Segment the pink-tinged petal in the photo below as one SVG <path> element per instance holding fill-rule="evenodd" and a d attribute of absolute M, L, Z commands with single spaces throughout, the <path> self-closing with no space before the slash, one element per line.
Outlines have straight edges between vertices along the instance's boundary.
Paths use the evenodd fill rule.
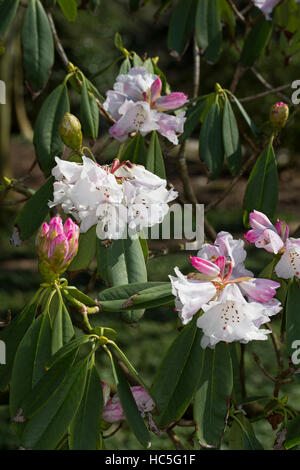
<path fill-rule="evenodd" d="M 143 387 L 139 386 L 131 386 L 131 391 L 138 407 L 139 411 L 143 413 L 148 412 L 149 412 L 156 407 L 150 395 L 149 394 Z"/>
<path fill-rule="evenodd" d="M 156 106 L 159 110 L 163 111 L 166 110 L 171 110 L 176 109 L 181 107 L 188 102 L 187 96 L 183 93 L 179 92 L 174 92 L 162 97 L 161 97 L 156 100 Z"/>
<path fill-rule="evenodd" d="M 114 397 L 108 401 L 106 405 L 103 408 L 102 415 L 102 419 L 107 422 L 112 423 L 120 421 L 125 419 L 125 418 L 121 404 L 119 399 L 117 395 L 114 395 Z"/>
<path fill-rule="evenodd" d="M 68 218 L 65 222 L 63 228 L 63 230 L 65 234 L 71 232 L 78 232 L 79 230 L 79 228 L 76 223 L 75 224 L 71 218 Z"/>
<path fill-rule="evenodd" d="M 261 235 L 260 234 L 260 233 L 255 230 L 252 229 L 247 232 L 244 237 L 247 242 L 250 243 L 255 243 Z"/>
<path fill-rule="evenodd" d="M 177 133 L 182 133 L 184 129 L 184 124 L 186 119 L 185 116 L 185 111 L 175 116 L 170 115 L 161 113 L 159 113 L 159 119 L 158 123 L 159 127 L 159 133 L 165 137 L 176 146 L 178 144 L 178 140 Z"/>
<path fill-rule="evenodd" d="M 267 303 L 276 295 L 276 289 L 280 288 L 280 283 L 271 280 L 265 279 L 254 278 L 247 281 L 241 282 L 239 285 L 246 293 L 250 298 L 258 302 Z"/>
<path fill-rule="evenodd" d="M 44 237 L 48 234 L 49 230 L 49 224 L 48 226 L 47 222 L 45 222 L 42 224 L 41 231 L 40 235 L 43 237 Z"/>
<path fill-rule="evenodd" d="M 215 264 L 207 260 L 196 257 L 190 257 L 191 264 L 200 272 L 203 274 L 207 275 L 214 278 L 217 277 L 220 273 L 220 268 Z"/>
<path fill-rule="evenodd" d="M 48 257 L 50 261 L 52 259 L 50 258 L 55 258 L 64 259 L 68 253 L 69 245 L 68 241 L 65 235 L 63 234 L 59 234 L 52 240 L 48 251 Z"/>
<path fill-rule="evenodd" d="M 277 233 L 272 230 L 267 229 L 263 231 L 262 235 L 259 237 L 255 243 L 256 248 L 263 248 L 267 251 L 271 253 L 277 254 L 284 246 L 284 244 L 282 240 Z"/>
<path fill-rule="evenodd" d="M 281 0 L 252 0 L 256 7 L 260 9 L 265 15 L 267 20 L 269 20 L 271 19 L 270 15 L 275 7 L 277 6 L 280 1 Z"/>
<path fill-rule="evenodd" d="M 284 222 L 278 220 L 275 227 L 278 235 L 281 237 L 284 242 L 286 241 L 289 236 L 289 226 Z"/>
<path fill-rule="evenodd" d="M 160 97 L 162 86 L 162 82 L 160 78 L 159 77 L 152 83 L 151 87 L 150 92 L 151 90 L 151 101 L 154 102 Z"/>
<path fill-rule="evenodd" d="M 249 214 L 249 222 L 252 229 L 259 230 L 271 229 L 275 230 L 275 228 L 267 216 L 261 212 L 255 210 Z"/>
<path fill-rule="evenodd" d="M 226 259 L 225 256 L 220 256 L 216 259 L 215 264 L 219 267 L 221 275 L 223 277 L 225 270 L 226 263 Z"/>
<path fill-rule="evenodd" d="M 63 234 L 63 226 L 62 221 L 60 217 L 54 217 L 50 220 L 49 225 L 49 229 L 50 235 L 52 231 L 53 232 L 55 233 L 55 236 L 61 234 Z"/>
<path fill-rule="evenodd" d="M 106 95 L 108 96 L 103 104 L 104 109 L 109 112 L 113 119 L 117 120 L 120 118 L 119 109 L 126 100 L 127 99 L 127 95 L 126 94 L 115 91 L 109 90 Z"/>

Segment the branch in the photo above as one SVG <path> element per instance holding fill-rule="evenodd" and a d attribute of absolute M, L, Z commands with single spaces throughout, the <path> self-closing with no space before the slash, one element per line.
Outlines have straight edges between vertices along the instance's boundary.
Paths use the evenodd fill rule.
<path fill-rule="evenodd" d="M 239 98 L 239 101 L 242 102 L 247 102 L 262 98 L 271 94 L 277 94 L 278 96 L 278 92 L 286 89 L 291 87 L 291 84 L 285 84 L 287 85 L 283 85 L 276 88 L 272 88 L 267 91 L 259 93 L 255 95 L 247 97 L 241 98 Z M 291 102 L 290 98 L 284 95 L 279 96 L 284 99 L 285 99 L 285 101 Z"/>
<path fill-rule="evenodd" d="M 239 11 L 235 5 L 232 0 L 227 0 L 227 2 L 236 16 L 244 23 L 247 24 L 247 22 L 245 18 L 241 12 Z"/>

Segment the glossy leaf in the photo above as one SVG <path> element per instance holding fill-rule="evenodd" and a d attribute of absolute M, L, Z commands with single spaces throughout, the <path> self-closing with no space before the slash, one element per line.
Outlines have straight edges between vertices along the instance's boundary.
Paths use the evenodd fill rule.
<path fill-rule="evenodd" d="M 169 27 L 168 36 L 168 47 L 176 52 L 181 55 L 184 51 L 193 31 L 195 18 L 196 9 L 197 1 L 193 0 L 179 0 L 179 1 L 174 8 Z"/>
<path fill-rule="evenodd" d="M 101 380 L 95 367 L 91 366 L 88 371 L 84 393 L 79 407 L 70 427 L 70 436 L 69 440 L 70 450 L 99 450 L 101 447 L 100 424 L 102 416 L 103 398 Z"/>
<path fill-rule="evenodd" d="M 170 347 L 162 361 L 153 383 L 151 391 L 154 400 L 158 408 L 159 414 L 156 421 L 160 427 L 164 427 L 177 420 L 182 416 L 190 403 L 196 390 L 199 379 L 199 373 L 201 366 L 204 351 L 200 345 L 202 333 L 196 326 L 196 318 L 194 318 L 181 332 Z"/>
<path fill-rule="evenodd" d="M 255 125 L 255 124 L 248 114 L 243 106 L 240 102 L 234 95 L 230 93 L 230 95 L 233 99 L 238 108 L 246 122 L 250 128 L 254 136 L 256 136 L 258 135 L 258 131 Z"/>
<path fill-rule="evenodd" d="M 255 436 L 252 426 L 249 420 L 242 414 L 237 414 L 230 428 L 229 442 L 229 446 L 230 450 L 264 450 L 262 446 Z"/>
<path fill-rule="evenodd" d="M 29 84 L 30 89 L 34 92 L 40 91 L 46 84 L 52 67 L 54 62 L 54 44 L 53 37 L 48 19 L 46 13 L 40 0 L 30 0 L 26 10 L 21 34 L 23 50 L 23 64 L 25 72 L 25 77 Z"/>
<path fill-rule="evenodd" d="M 271 218 L 272 218 L 276 210 L 278 199 L 278 176 L 277 165 L 271 140 L 258 158 L 251 172 L 248 182 L 244 198 L 243 205 L 244 208 L 248 213 L 255 209 L 262 212 Z"/>
<path fill-rule="evenodd" d="M 72 261 L 67 271 L 76 271 L 86 269 L 94 258 L 96 254 L 96 230 L 95 226 L 89 229 L 86 233 L 81 233 L 79 237 L 79 243 L 78 252 L 76 256 Z"/>
<path fill-rule="evenodd" d="M 189 138 L 192 134 L 197 125 L 201 122 L 201 118 L 203 114 L 204 110 L 206 106 L 206 100 L 202 100 L 202 101 L 194 106 L 188 109 L 186 116 L 186 120 L 184 126 L 184 130 L 183 134 L 179 137 L 179 143 L 181 143 L 185 140 Z"/>
<path fill-rule="evenodd" d="M 238 127 L 235 116 L 232 109 L 230 102 L 225 94 L 225 101 L 223 113 L 223 137 L 224 149 L 227 163 L 231 173 L 234 175 L 236 175 L 241 167 L 242 163 L 242 157 L 241 146 Z"/>
<path fill-rule="evenodd" d="M 242 66 L 247 67 L 251 67 L 258 58 L 263 54 L 264 50 L 270 39 L 272 31 L 272 22 L 265 19 L 263 16 L 251 29 L 245 41 L 241 56 L 241 62 Z"/>
<path fill-rule="evenodd" d="M 204 49 L 206 59 L 210 62 L 216 62 L 218 59 L 220 54 L 222 43 L 222 28 L 219 13 L 218 4 L 218 0 L 198 0 L 197 5 L 195 32 L 196 37 L 199 47 Z"/>
<path fill-rule="evenodd" d="M 9 0 L 11 1 L 4 0 L 0 0 L 0 16 L 1 20 L 0 25 L 0 37 L 1 39 L 6 30 L 11 23 L 13 19 L 14 18 L 19 5 L 19 0 Z"/>
<path fill-rule="evenodd" d="M 166 175 L 164 161 L 159 140 L 158 136 L 156 131 L 153 131 L 152 134 L 146 159 L 146 169 L 155 174 L 161 178 L 166 179 Z"/>
<path fill-rule="evenodd" d="M 77 16 L 77 5 L 76 0 L 57 0 L 58 3 L 63 13 L 67 20 L 71 22 L 75 20 Z"/>
<path fill-rule="evenodd" d="M 204 353 L 201 370 L 199 366 L 199 383 L 194 402 L 194 419 L 197 426 L 197 430 L 196 434 L 200 444 L 205 447 L 208 446 L 218 447 L 226 425 L 226 421 L 230 404 L 230 398 L 233 386 L 233 376 L 231 360 L 228 346 L 223 342 L 219 342 L 214 349 L 206 348 Z"/>
<path fill-rule="evenodd" d="M 99 122 L 99 111 L 97 103 L 95 98 L 93 94 L 89 91 L 87 82 L 85 77 L 82 82 L 81 101 L 81 122 L 84 136 L 94 139 L 98 138 Z"/>
<path fill-rule="evenodd" d="M 64 145 L 59 133 L 59 127 L 64 114 L 70 110 L 70 106 L 69 101 L 67 87 L 63 85 L 60 85 L 54 89 L 44 102 L 39 112 L 34 129 L 34 143 L 39 164 L 46 176 L 50 175 L 51 169 L 56 165 L 54 158 L 61 155 L 64 149 Z"/>
<path fill-rule="evenodd" d="M 63 303 L 60 304 L 55 316 L 53 324 L 52 345 L 52 354 L 54 354 L 61 348 L 71 340 L 75 336 L 73 325 L 66 305 Z"/>
<path fill-rule="evenodd" d="M 222 170 L 224 155 L 222 128 L 222 118 L 219 103 L 215 101 L 210 107 L 202 125 L 199 140 L 199 154 L 201 159 L 206 163 L 212 180 L 217 178 L 220 174 Z"/>
<path fill-rule="evenodd" d="M 146 167 L 147 163 L 147 152 L 144 139 L 138 132 L 135 137 L 129 142 L 121 156 L 120 161 L 126 161 L 128 160 L 133 163 L 142 165 Z"/>
<path fill-rule="evenodd" d="M 48 203 L 53 197 L 53 184 L 54 180 L 52 176 L 40 188 L 26 203 L 18 214 L 15 223 L 14 233 L 11 240 L 14 245 L 17 246 L 23 241 L 27 240 L 34 234 L 44 221 L 49 211 Z"/>

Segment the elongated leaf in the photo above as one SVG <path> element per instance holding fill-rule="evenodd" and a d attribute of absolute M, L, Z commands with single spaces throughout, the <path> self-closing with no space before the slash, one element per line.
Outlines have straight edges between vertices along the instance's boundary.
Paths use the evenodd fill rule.
<path fill-rule="evenodd" d="M 37 92 L 45 87 L 49 74 L 54 62 L 54 44 L 53 37 L 48 19 L 45 11 L 40 0 L 31 0 L 26 9 L 22 32 L 23 60 L 23 64 L 25 72 L 25 77 L 29 83 L 29 85 L 33 92 Z"/>
<path fill-rule="evenodd" d="M 147 273 L 142 249 L 140 244 L 139 239 L 135 239 L 127 238 L 128 239 L 115 240 L 110 247 L 103 246 L 100 240 L 97 246 L 98 272 L 108 285 L 115 286 L 131 283 L 147 281 Z M 137 310 L 133 312 L 129 311 L 122 314 L 125 321 L 130 323 L 134 323 L 142 317 L 144 312 L 143 310 Z"/>
<path fill-rule="evenodd" d="M 55 165 L 54 157 L 62 154 L 64 147 L 62 140 L 59 133 L 59 127 L 64 114 L 69 111 L 70 108 L 67 87 L 60 84 L 58 87 L 54 89 L 44 102 L 39 112 L 34 129 L 34 143 L 39 164 L 46 176 L 50 174 L 51 170 Z"/>
<path fill-rule="evenodd" d="M 263 54 L 264 50 L 270 39 L 272 31 L 272 22 L 265 19 L 263 16 L 252 28 L 245 41 L 241 56 L 241 62 L 242 66 L 247 67 L 251 67 L 258 58 Z"/>
<path fill-rule="evenodd" d="M 88 296 L 73 286 L 69 286 L 64 289 L 63 289 L 62 293 L 72 297 L 76 300 L 80 302 L 88 307 L 92 307 L 97 306 L 97 302 L 92 298 Z M 67 299 L 67 304 L 68 302 L 68 297 Z"/>
<path fill-rule="evenodd" d="M 300 416 L 298 415 L 297 417 L 288 422 L 287 429 L 286 441 L 284 443 L 284 447 L 288 450 L 300 444 Z"/>
<path fill-rule="evenodd" d="M 198 389 L 195 396 L 194 403 L 194 419 L 197 425 L 197 438 L 202 446 L 209 446 L 218 447 L 223 433 L 230 404 L 230 397 L 232 392 L 233 382 L 233 375 L 231 361 L 228 346 L 223 342 L 216 344 L 215 349 L 206 348 L 202 364 L 202 368 L 199 372 L 200 379 Z"/>
<path fill-rule="evenodd" d="M 273 148 L 271 140 L 257 160 L 251 172 L 244 197 L 243 208 L 249 212 L 255 209 L 264 213 L 271 218 L 274 214 L 276 210 L 278 199 L 278 174 L 274 151 Z"/>
<path fill-rule="evenodd" d="M 89 229 L 87 233 L 81 233 L 79 237 L 79 243 L 78 252 L 76 256 L 72 261 L 68 269 L 70 271 L 76 271 L 86 269 L 94 258 L 96 254 L 96 231 L 95 226 Z"/>
<path fill-rule="evenodd" d="M 16 246 L 20 245 L 24 241 L 30 238 L 42 224 L 49 210 L 48 203 L 53 197 L 53 184 L 54 180 L 52 176 L 27 202 L 21 210 L 18 215 L 15 222 L 14 232 L 11 239 L 11 243 Z"/>
<path fill-rule="evenodd" d="M 17 9 L 19 5 L 19 0 L 9 0 L 11 1 L 4 0 L 0 0 L 0 16 L 1 20 L 0 25 L 0 40 L 8 27 L 12 21 L 16 13 Z"/>
<path fill-rule="evenodd" d="M 192 399 L 197 387 L 199 380 L 199 372 L 201 368 L 202 358 L 204 355 L 204 351 L 201 346 L 201 340 L 202 332 L 196 327 L 196 318 L 186 326 L 172 344 L 163 360 L 155 377 L 151 391 L 154 400 L 157 405 L 159 412 L 157 422 L 160 427 L 164 427 L 177 420 L 182 416 Z"/>
<path fill-rule="evenodd" d="M 200 123 L 201 117 L 206 106 L 206 100 L 202 100 L 202 101 L 193 107 L 192 107 L 187 111 L 186 120 L 184 126 L 184 130 L 183 134 L 179 137 L 179 142 L 181 143 L 185 140 L 189 138 L 192 134 L 197 125 Z"/>
<path fill-rule="evenodd" d="M 140 308 L 141 304 L 146 309 L 148 305 L 153 306 L 164 305 L 175 299 L 171 292 L 171 287 L 170 283 L 165 282 L 146 282 L 144 283 L 135 283 L 113 287 L 100 292 L 98 297 L 100 308 L 106 311 L 113 311 L 117 312 L 123 310 L 136 308 Z"/>
<path fill-rule="evenodd" d="M 222 118 L 220 108 L 218 102 L 214 102 L 209 109 L 202 126 L 199 139 L 199 153 L 200 157 L 206 164 L 210 173 L 210 178 L 213 179 L 217 178 L 220 174 L 222 170 L 224 155 L 222 129 Z"/>
<path fill-rule="evenodd" d="M 230 450 L 264 450 L 262 446 L 255 436 L 253 429 L 249 420 L 244 416 L 244 415 L 240 414 L 235 417 L 235 419 L 231 425 L 229 441 L 229 446 Z"/>
<path fill-rule="evenodd" d="M 205 49 L 205 56 L 209 62 L 216 62 L 219 57 L 222 43 L 222 28 L 219 13 L 218 4 L 218 0 L 198 0 L 197 7 L 195 29 L 196 37 L 199 47 Z"/>
<path fill-rule="evenodd" d="M 184 51 L 192 33 L 194 26 L 196 7 L 197 1 L 193 0 L 179 0 L 174 9 L 171 19 L 169 27 L 168 36 L 168 47 L 176 52 L 181 55 Z"/>
<path fill-rule="evenodd" d="M 119 74 L 126 74 L 130 71 L 131 67 L 131 63 L 129 59 L 130 58 L 126 58 L 121 64 L 119 71 Z"/>
<path fill-rule="evenodd" d="M 255 125 L 255 124 L 248 114 L 243 106 L 240 102 L 234 95 L 230 93 L 230 95 L 233 99 L 246 122 L 250 128 L 254 136 L 256 136 L 258 135 L 258 131 Z"/>
<path fill-rule="evenodd" d="M 232 36 L 234 37 L 235 31 L 235 25 L 236 23 L 234 14 L 227 0 L 218 0 L 218 7 L 221 21 L 228 25 L 229 28 Z"/>
<path fill-rule="evenodd" d="M 85 78 L 82 83 L 81 102 L 81 120 L 84 136 L 95 139 L 98 137 L 99 123 L 99 111 L 98 106 L 96 100 L 94 96 L 88 89 L 88 84 Z"/>
<path fill-rule="evenodd" d="M 51 355 L 51 327 L 49 314 L 44 311 L 31 325 L 24 336 L 17 350 L 14 363 L 12 375 L 12 379 L 10 391 L 10 407 L 12 416 L 16 415 L 24 398 L 29 394 L 45 372 L 45 366 Z"/>
<path fill-rule="evenodd" d="M 164 161 L 159 140 L 158 136 L 156 131 L 153 131 L 152 134 L 146 160 L 146 168 L 153 173 L 162 178 L 166 180 L 166 175 Z"/>
<path fill-rule="evenodd" d="M 45 369 L 48 370 L 52 368 L 63 359 L 67 359 L 68 364 L 72 363 L 73 353 L 76 357 L 78 351 L 81 346 L 91 341 L 91 335 L 82 335 L 81 337 L 75 338 L 68 343 L 62 348 L 55 353 L 51 358 L 46 365 Z"/>
<path fill-rule="evenodd" d="M 55 390 L 48 398 L 44 405 L 33 415 L 27 420 L 21 439 L 21 441 L 25 449 L 52 450 L 62 438 L 66 432 L 69 425 L 76 413 L 82 398 L 85 386 L 87 371 L 87 364 L 86 360 L 82 360 L 68 370 L 65 375 L 64 379 Z"/>
<path fill-rule="evenodd" d="M 58 3 L 63 13 L 67 20 L 71 22 L 75 20 L 77 16 L 77 5 L 76 0 L 57 0 Z"/>
<path fill-rule="evenodd" d="M 227 163 L 231 173 L 234 175 L 236 175 L 241 167 L 242 163 L 242 157 L 241 146 L 238 128 L 236 120 L 229 100 L 225 94 L 225 101 L 223 113 L 223 137 L 224 149 Z"/>
<path fill-rule="evenodd" d="M 54 354 L 74 337 L 74 330 L 72 322 L 67 308 L 63 302 L 59 307 L 55 316 L 53 325 L 52 346 L 52 354 Z"/>
<path fill-rule="evenodd" d="M 0 340 L 5 342 L 6 348 L 6 364 L 0 366 L 0 390 L 4 390 L 8 384 L 10 380 L 13 366 L 13 363 L 17 349 L 23 337 L 30 326 L 34 318 L 36 312 L 37 304 L 35 303 L 30 304 L 26 305 L 22 312 L 1 332 L 0 336 Z"/>
<path fill-rule="evenodd" d="M 150 435 L 148 430 L 145 425 L 132 394 L 124 373 L 116 361 L 115 362 L 115 366 L 116 374 L 118 395 L 128 423 L 132 431 L 141 444 L 146 448 L 149 448 L 151 441 Z"/>
<path fill-rule="evenodd" d="M 100 424 L 102 416 L 103 400 L 103 395 L 102 391 L 101 380 L 96 369 L 93 365 L 88 371 L 84 393 L 78 410 L 70 426 L 70 437 L 69 442 L 71 450 L 99 450 L 101 447 Z"/>
<path fill-rule="evenodd" d="M 293 348 L 293 343 L 300 340 L 300 317 L 299 313 L 300 297 L 300 288 L 299 281 L 294 277 L 289 283 L 287 295 L 286 310 L 286 338 L 288 350 L 290 357 L 295 351 L 295 345 Z M 298 349 L 300 344 L 297 344 Z"/>
<path fill-rule="evenodd" d="M 142 165 L 146 167 L 147 163 L 147 152 L 144 140 L 140 133 L 137 133 L 136 135 L 129 143 L 126 147 L 120 159 L 120 161 L 124 161 L 128 160 L 132 162 L 133 163 Z"/>

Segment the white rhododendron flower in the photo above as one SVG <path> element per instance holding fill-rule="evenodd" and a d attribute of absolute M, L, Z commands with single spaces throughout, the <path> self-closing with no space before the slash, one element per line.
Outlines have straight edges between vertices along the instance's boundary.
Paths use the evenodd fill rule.
<path fill-rule="evenodd" d="M 271 222 L 266 215 L 258 211 L 255 210 L 249 214 L 249 221 L 251 228 L 246 234 L 245 238 L 249 243 L 253 243 L 258 248 L 262 248 L 271 253 L 282 255 L 275 267 L 275 272 L 278 277 L 285 279 L 289 279 L 295 276 L 300 279 L 300 239 L 289 237 L 289 228 L 287 224 L 278 220 L 275 227 Z"/>
<path fill-rule="evenodd" d="M 175 92 L 165 96 L 161 96 L 162 84 L 161 79 L 156 75 L 150 73 L 143 67 L 134 67 L 126 74 L 122 74 L 118 76 L 114 85 L 114 90 L 107 91 L 107 98 L 103 105 L 116 122 L 109 130 L 110 134 L 119 141 L 125 140 L 130 132 L 140 132 L 143 136 L 152 131 L 156 130 L 171 142 L 176 145 L 178 142 L 177 134 L 183 132 L 185 117 L 185 112 L 181 112 L 175 116 L 167 114 L 164 112 L 179 108 L 187 102 L 187 98 L 185 94 L 180 92 Z"/>
<path fill-rule="evenodd" d="M 260 9 L 265 15 L 267 19 L 270 19 L 270 15 L 275 7 L 278 5 L 281 0 L 252 0 L 256 7 Z"/>
<path fill-rule="evenodd" d="M 276 290 L 281 285 L 274 281 L 266 279 L 257 279 L 250 276 L 237 277 L 233 275 L 234 264 L 232 256 L 227 253 L 227 257 L 214 255 L 210 256 L 213 261 L 198 257 L 191 257 L 191 263 L 198 271 L 185 276 L 175 267 L 176 276 L 169 276 L 172 284 L 172 293 L 176 296 L 175 305 L 183 324 L 189 323 L 195 314 L 201 310 L 204 311 L 197 321 L 197 326 L 203 330 L 204 335 L 201 342 L 203 349 L 207 346 L 213 347 L 220 341 L 230 342 L 237 341 L 244 343 L 253 340 L 266 340 L 269 330 L 259 330 L 260 326 L 268 322 L 271 316 L 277 314 L 281 309 L 281 303 L 275 298 Z M 239 247 L 237 251 L 241 253 L 242 245 L 236 245 L 229 235 L 223 232 L 221 236 L 225 236 L 230 241 L 232 246 Z M 216 245 L 206 245 L 203 249 L 205 254 L 211 249 L 211 253 L 215 253 Z"/>
<path fill-rule="evenodd" d="M 167 189 L 167 184 L 165 180 L 151 173 L 142 166 L 132 164 L 128 161 L 120 163 L 116 158 L 111 165 L 101 166 L 86 157 L 82 157 L 83 164 L 66 161 L 56 158 L 57 166 L 51 171 L 55 179 L 54 186 L 53 201 L 49 202 L 50 208 L 60 204 L 64 212 L 73 216 L 80 225 L 80 231 L 84 233 L 97 223 L 97 235 L 102 239 L 121 239 L 128 225 L 131 235 L 136 235 L 143 227 L 150 227 L 163 220 L 169 209 L 168 203 L 177 198 L 177 192 Z"/>

